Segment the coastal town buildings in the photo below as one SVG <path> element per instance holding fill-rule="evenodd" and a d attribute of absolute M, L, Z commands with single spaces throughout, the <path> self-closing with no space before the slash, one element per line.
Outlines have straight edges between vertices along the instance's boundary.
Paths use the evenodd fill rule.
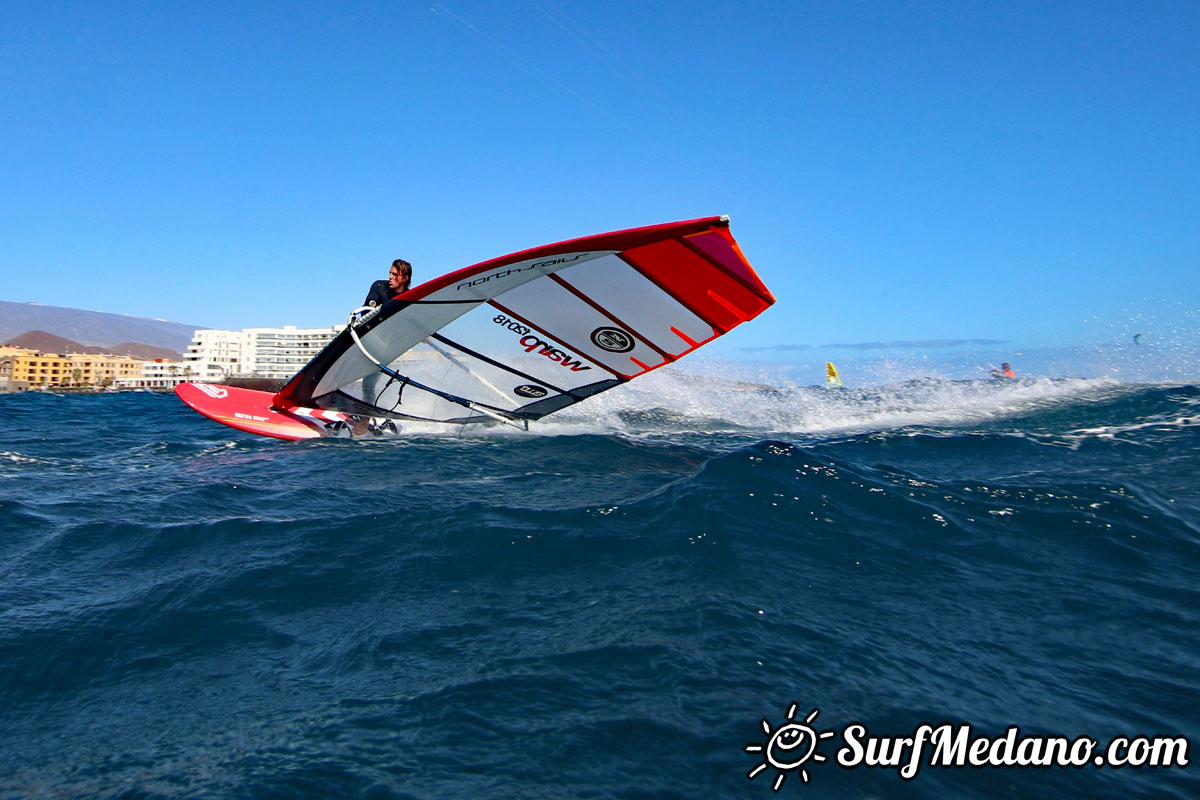
<path fill-rule="evenodd" d="M 293 375 L 329 342 L 345 325 L 320 328 L 301 328 L 286 326 L 247 328 L 240 331 L 204 329 L 196 330 L 182 361 L 163 359 L 138 359 L 130 356 L 99 353 L 46 353 L 14 345 L 0 345 L 0 392 L 53 389 L 57 390 L 132 389 L 171 390 L 182 381 L 225 382 L 240 378 L 285 380 Z"/>
<path fill-rule="evenodd" d="M 119 380 L 140 375 L 143 361 L 127 356 L 82 353 L 50 354 L 27 350 L 19 354 L 0 355 L 0 379 L 19 388 L 82 387 L 113 387 Z"/>

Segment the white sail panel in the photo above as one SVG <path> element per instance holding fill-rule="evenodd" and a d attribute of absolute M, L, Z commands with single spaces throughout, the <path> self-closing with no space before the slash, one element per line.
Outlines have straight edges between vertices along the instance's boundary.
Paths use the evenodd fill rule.
<path fill-rule="evenodd" d="M 577 267 L 570 267 L 555 274 L 566 284 L 603 308 L 618 316 L 621 322 L 658 349 L 677 357 L 716 337 L 720 333 L 623 260 L 615 255 Z"/>
<path fill-rule="evenodd" d="M 622 376 L 631 377 L 661 365 L 667 360 L 663 354 L 617 323 L 601 309 L 593 306 L 553 279 L 548 277 L 525 285 L 493 300 L 492 305 L 564 343 L 573 351 L 581 354 L 591 362 L 599 364 Z"/>
<path fill-rule="evenodd" d="M 386 324 L 380 325 L 359 334 L 363 347 L 377 359 L 383 354 L 403 353 L 416 345 L 432 333 L 479 304 L 449 304 L 445 305 L 423 305 L 408 314 L 397 314 L 388 319 Z M 363 377 L 376 373 L 379 367 L 363 353 L 361 348 L 355 346 L 347 349 L 344 355 L 332 364 L 328 371 L 321 376 L 314 391 L 314 395 L 324 395 Z"/>

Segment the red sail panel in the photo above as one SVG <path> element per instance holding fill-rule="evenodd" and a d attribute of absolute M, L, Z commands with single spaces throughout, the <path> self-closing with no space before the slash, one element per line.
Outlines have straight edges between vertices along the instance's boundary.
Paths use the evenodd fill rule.
<path fill-rule="evenodd" d="M 721 332 L 726 332 L 742 322 L 755 317 L 773 303 L 747 287 L 743 278 L 737 277 L 705 255 L 677 240 L 672 239 L 638 247 L 624 252 L 623 258 L 697 315 Z"/>
<path fill-rule="evenodd" d="M 749 264 L 728 228 L 720 228 L 712 231 L 685 237 L 686 243 L 697 248 L 742 281 L 747 287 L 767 300 L 769 304 L 774 302 L 774 298 Z"/>

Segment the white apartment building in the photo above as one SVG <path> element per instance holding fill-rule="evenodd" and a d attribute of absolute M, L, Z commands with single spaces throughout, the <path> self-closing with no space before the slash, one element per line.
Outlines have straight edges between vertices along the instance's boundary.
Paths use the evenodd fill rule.
<path fill-rule="evenodd" d="M 184 365 L 189 368 L 193 380 L 203 382 L 220 382 L 243 372 L 243 350 L 244 334 L 238 331 L 203 329 L 196 330 L 184 356 Z"/>
<path fill-rule="evenodd" d="M 298 329 L 294 326 L 284 326 L 280 328 L 249 328 L 242 330 L 246 340 L 244 344 L 245 362 L 251 374 L 258 377 L 285 379 L 290 378 L 306 364 L 345 326 L 340 325 L 323 328 Z"/>
<path fill-rule="evenodd" d="M 298 329 L 295 325 L 272 328 L 246 328 L 241 331 L 197 330 L 184 358 L 184 366 L 190 369 L 191 381 L 222 382 L 232 377 L 257 377 L 279 379 L 290 378 L 343 329 L 344 324 L 322 328 Z"/>

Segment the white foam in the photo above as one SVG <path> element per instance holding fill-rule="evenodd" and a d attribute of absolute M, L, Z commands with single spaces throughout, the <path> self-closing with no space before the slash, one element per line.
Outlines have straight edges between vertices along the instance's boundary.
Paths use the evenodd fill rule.
<path fill-rule="evenodd" d="M 894 430 L 914 426 L 955 426 L 1006 418 L 1075 399 L 1100 399 L 1120 390 L 1120 384 L 1110 379 L 1044 379 L 1013 381 L 956 381 L 922 379 L 865 388 L 833 389 L 741 381 L 665 367 L 646 376 L 559 412 L 535 424 L 541 433 L 556 435 L 623 432 L 628 434 L 686 432 L 771 434 L 778 433 L 822 435 Z"/>
<path fill-rule="evenodd" d="M 18 452 L 0 451 L 0 459 L 11 461 L 15 463 L 25 463 L 29 464 L 38 463 L 50 463 L 43 460 L 22 454 Z"/>

